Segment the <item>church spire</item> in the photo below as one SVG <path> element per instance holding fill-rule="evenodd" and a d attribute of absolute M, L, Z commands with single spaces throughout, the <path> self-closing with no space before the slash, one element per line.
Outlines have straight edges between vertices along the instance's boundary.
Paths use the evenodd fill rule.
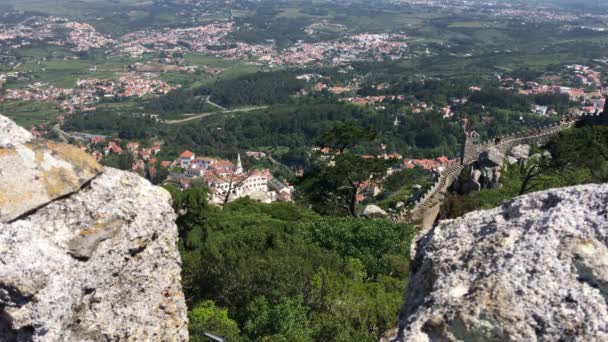
<path fill-rule="evenodd" d="M 241 174 L 243 173 L 243 169 L 241 160 L 240 153 L 238 153 L 237 159 L 237 163 L 235 171 L 236 174 Z"/>

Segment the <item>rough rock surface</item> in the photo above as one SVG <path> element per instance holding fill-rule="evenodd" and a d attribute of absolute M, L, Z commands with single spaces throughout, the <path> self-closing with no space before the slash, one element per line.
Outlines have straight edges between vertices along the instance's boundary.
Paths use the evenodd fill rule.
<path fill-rule="evenodd" d="M 524 144 L 520 144 L 522 145 L 517 145 L 512 148 L 509 153 L 512 157 L 519 160 L 526 159 L 529 157 L 530 149 L 530 145 Z"/>
<path fill-rule="evenodd" d="M 482 166 L 489 167 L 502 167 L 505 159 L 505 155 L 496 148 L 492 147 L 486 151 L 481 154 L 478 161 Z"/>
<path fill-rule="evenodd" d="M 518 163 L 518 159 L 515 158 L 511 156 L 508 156 L 506 160 L 507 160 L 508 165 L 513 165 L 517 163 Z"/>
<path fill-rule="evenodd" d="M 375 205 L 368 205 L 364 208 L 363 212 L 363 216 L 370 218 L 383 218 L 388 216 L 388 213 L 379 207 Z"/>
<path fill-rule="evenodd" d="M 73 146 L 48 141 L 34 140 L 31 134 L 4 117 L 0 115 L 0 222 L 7 222 L 54 199 L 76 191 L 102 171 L 102 167 L 91 157 Z"/>
<path fill-rule="evenodd" d="M 34 137 L 27 130 L 17 125 L 10 119 L 1 115 L 0 116 L 0 148 L 4 148 L 12 146 L 15 144 L 22 144 L 29 141 Z"/>
<path fill-rule="evenodd" d="M 520 197 L 496 209 L 469 213 L 462 218 L 442 222 L 419 241 L 404 306 L 400 318 L 400 334 L 397 340 L 410 342 L 427 341 L 608 341 L 608 185 L 585 185 L 536 193 Z"/>
<path fill-rule="evenodd" d="M 501 186 L 500 179 L 501 176 L 500 167 L 495 167 L 491 168 L 485 167 L 481 169 L 482 176 L 481 177 L 481 184 L 483 188 L 490 188 L 488 189 L 498 188 Z"/>
<path fill-rule="evenodd" d="M 175 216 L 170 204 L 170 196 L 166 191 L 131 173 L 107 168 L 95 177 L 91 174 L 78 179 L 92 179 L 81 188 L 71 177 L 59 177 L 56 181 L 59 187 L 74 186 L 75 190 L 65 195 L 60 192 L 31 203 L 37 203 L 33 208 L 20 209 L 17 219 L 0 221 L 0 341 L 184 341 L 188 339 L 186 309 L 180 282 L 180 257 L 176 246 L 177 230 L 174 222 Z M 0 181 L 9 184 L 5 177 L 23 175 L 23 160 L 1 164 Z M 85 158 L 74 154 L 71 158 L 63 159 L 62 166 L 69 170 L 68 164 L 78 170 L 82 170 L 78 163 Z M 25 142 L 33 146 L 49 146 L 49 142 L 33 140 Z M 2 203 L 2 213 L 11 212 L 11 201 Z M 44 176 L 37 179 L 29 179 L 32 187 L 45 182 Z M 1 129 L 2 141 L 11 141 L 5 134 L 16 131 Z M 61 158 L 61 153 L 48 152 L 50 158 Z M 20 178 L 13 178 L 12 182 L 24 185 Z M 57 143 L 57 149 L 61 151 L 68 148 Z M 18 147 L 23 141 L 12 144 Z"/>

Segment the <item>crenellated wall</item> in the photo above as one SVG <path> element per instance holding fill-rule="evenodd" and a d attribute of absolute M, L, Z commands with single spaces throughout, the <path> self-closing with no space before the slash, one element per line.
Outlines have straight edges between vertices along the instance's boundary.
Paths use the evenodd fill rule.
<path fill-rule="evenodd" d="M 466 132 L 460 161 L 449 165 L 439 176 L 435 182 L 415 203 L 414 207 L 395 215 L 394 220 L 398 222 L 411 221 L 422 221 L 423 228 L 428 228 L 432 226 L 439 212 L 439 208 L 443 199 L 443 195 L 459 176 L 464 167 L 478 160 L 481 154 L 487 151 L 491 148 L 495 148 L 504 154 L 508 153 L 514 146 L 522 144 L 535 144 L 547 142 L 550 137 L 565 129 L 572 127 L 576 120 L 570 120 L 529 130 L 501 136 L 489 141 L 479 143 L 479 136 L 473 132 Z"/>

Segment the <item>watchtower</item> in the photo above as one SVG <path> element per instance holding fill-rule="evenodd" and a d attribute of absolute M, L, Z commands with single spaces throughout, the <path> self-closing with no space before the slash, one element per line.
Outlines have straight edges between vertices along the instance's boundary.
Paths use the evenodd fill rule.
<path fill-rule="evenodd" d="M 464 130 L 464 143 L 462 144 L 461 157 L 461 164 L 463 165 L 469 160 L 477 158 L 477 145 L 480 139 L 480 135 L 475 131 L 468 131 Z"/>

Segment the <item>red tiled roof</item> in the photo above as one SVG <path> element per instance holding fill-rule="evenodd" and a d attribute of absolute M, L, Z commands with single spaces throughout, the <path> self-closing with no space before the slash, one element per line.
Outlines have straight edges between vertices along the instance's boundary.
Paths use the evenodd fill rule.
<path fill-rule="evenodd" d="M 436 160 L 443 164 L 448 162 L 449 160 L 448 158 L 444 156 L 441 156 L 435 159 L 438 159 Z"/>
<path fill-rule="evenodd" d="M 180 158 L 192 158 L 194 155 L 194 153 L 188 150 L 183 151 L 180 155 Z"/>

